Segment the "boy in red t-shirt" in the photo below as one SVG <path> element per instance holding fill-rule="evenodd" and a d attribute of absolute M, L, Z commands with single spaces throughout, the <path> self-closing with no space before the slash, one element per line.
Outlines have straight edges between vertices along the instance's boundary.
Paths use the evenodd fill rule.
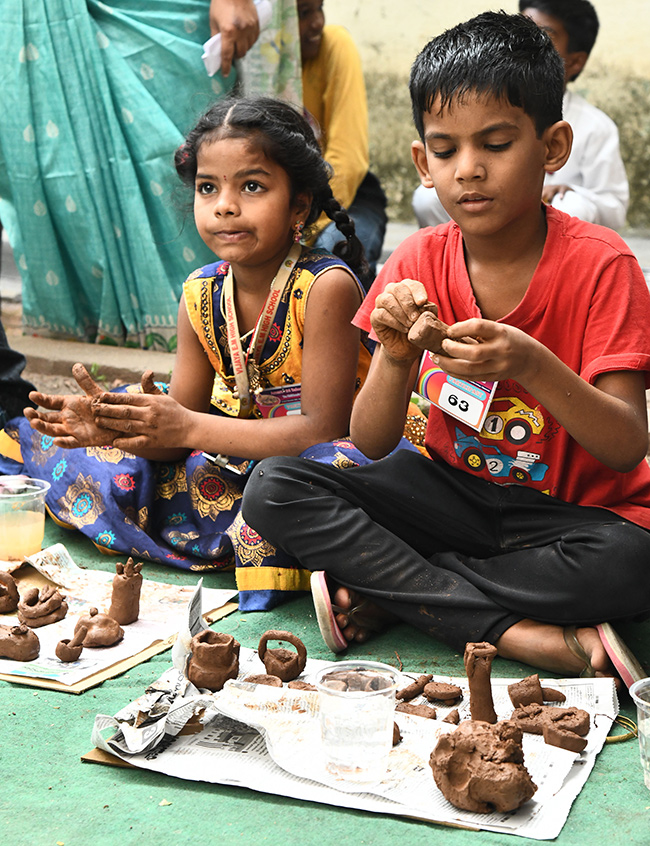
<path fill-rule="evenodd" d="M 378 461 L 364 468 L 340 469 L 298 459 L 268 459 L 254 472 L 244 495 L 243 516 L 263 537 L 298 558 L 310 571 L 319 624 L 329 646 L 337 652 L 396 618 L 407 621 L 462 651 L 467 641 L 490 641 L 502 656 L 565 674 L 620 675 L 627 685 L 645 673 L 612 629 L 610 621 L 640 619 L 650 615 L 650 469 L 644 460 L 648 444 L 645 391 L 650 362 L 650 294 L 635 259 L 617 234 L 542 206 L 543 176 L 562 167 L 571 151 L 571 127 L 562 119 L 563 65 L 547 35 L 524 16 L 488 12 L 437 37 L 416 58 L 409 83 L 419 140 L 413 143 L 413 160 L 424 184 L 434 185 L 452 220 L 447 226 L 417 232 L 395 251 L 371 289 L 354 322 L 379 340 L 368 378 L 352 409 L 351 436 L 358 448 Z M 436 302 L 441 320 L 450 325 L 435 362 L 452 378 L 499 382 L 485 427 L 478 432 L 433 406 L 429 414 L 426 443 L 431 459 L 402 449 L 387 457 L 399 442 L 422 351 L 407 334 L 428 302 Z"/>

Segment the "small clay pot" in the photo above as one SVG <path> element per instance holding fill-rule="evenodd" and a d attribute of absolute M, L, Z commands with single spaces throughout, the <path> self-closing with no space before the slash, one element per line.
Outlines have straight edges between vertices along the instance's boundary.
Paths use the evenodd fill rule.
<path fill-rule="evenodd" d="M 303 670 L 306 664 L 307 652 L 303 642 L 289 631 L 269 630 L 263 634 L 259 642 L 258 649 L 259 657 L 264 664 L 267 674 L 276 676 L 285 682 L 295 679 Z M 269 640 L 291 643 L 298 651 L 295 653 L 283 648 L 267 650 L 267 644 Z"/>
<path fill-rule="evenodd" d="M 88 615 L 80 617 L 77 622 L 74 630 L 75 638 L 79 630 L 85 626 L 87 632 L 83 640 L 83 647 L 93 648 L 107 646 L 111 646 L 122 640 L 124 635 L 124 631 L 116 621 L 108 615 L 99 613 L 97 608 L 91 608 Z"/>
<path fill-rule="evenodd" d="M 192 684 L 201 689 L 207 689 L 214 692 L 222 689 L 227 680 L 236 678 L 239 672 L 239 657 L 240 645 L 233 636 L 223 633 L 217 633 L 210 629 L 206 629 L 193 637 L 191 644 L 191 650 L 192 654 L 187 667 L 187 677 Z"/>
<path fill-rule="evenodd" d="M 30 661 L 36 658 L 40 651 L 40 642 L 38 636 L 31 629 L 24 625 L 10 627 L 2 625 L 0 628 L 0 657 L 21 661 Z"/>
<path fill-rule="evenodd" d="M 57 645 L 55 649 L 56 657 L 63 662 L 73 662 L 79 659 L 83 648 L 83 642 L 88 630 L 85 626 L 79 626 L 76 630 L 72 639 L 62 639 Z"/>
<path fill-rule="evenodd" d="M 19 595 L 15 580 L 11 574 L 5 571 L 0 570 L 0 614 L 10 614 L 14 612 L 18 606 L 19 600 Z"/>
<path fill-rule="evenodd" d="M 45 586 L 40 591 L 35 587 L 29 588 L 22 596 L 18 604 L 18 617 L 20 622 L 32 628 L 36 628 L 59 621 L 66 616 L 68 606 L 63 597 L 54 586 Z"/>
<path fill-rule="evenodd" d="M 112 586 L 112 599 L 108 614 L 120 624 L 125 625 L 137 621 L 139 614 L 140 595 L 143 578 L 140 572 L 143 566 L 141 562 L 135 564 L 130 556 L 125 565 L 120 562 L 116 564 L 116 574 L 113 579 Z"/>

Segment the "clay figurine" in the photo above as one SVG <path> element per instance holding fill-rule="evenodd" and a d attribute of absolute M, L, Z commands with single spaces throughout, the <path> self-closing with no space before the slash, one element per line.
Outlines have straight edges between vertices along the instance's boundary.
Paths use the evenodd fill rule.
<path fill-rule="evenodd" d="M 245 682 L 253 684 L 261 684 L 276 687 L 282 687 L 283 685 L 282 679 L 277 676 L 270 674 L 254 674 L 247 676 L 244 680 Z"/>
<path fill-rule="evenodd" d="M 196 687 L 209 690 L 213 692 L 221 690 L 228 679 L 236 679 L 239 672 L 239 659 L 240 645 L 232 635 L 216 632 L 210 629 L 206 629 L 192 637 L 191 648 L 192 654 L 187 666 L 187 677 Z"/>
<path fill-rule="evenodd" d="M 514 710 L 510 718 L 522 731 L 534 734 L 542 735 L 544 726 L 547 723 L 582 736 L 588 733 L 590 725 L 590 718 L 589 713 L 576 707 L 564 708 L 534 704 L 520 707 Z"/>
<path fill-rule="evenodd" d="M 544 701 L 543 693 L 538 674 L 534 674 L 512 684 L 508 685 L 508 690 L 509 696 L 514 707 L 517 708 L 525 705 L 536 704 L 542 705 Z"/>
<path fill-rule="evenodd" d="M 408 340 L 419 348 L 428 350 L 438 355 L 449 356 L 442 346 L 442 341 L 448 337 L 448 325 L 438 318 L 438 308 L 436 304 L 428 302 L 420 307 L 421 311 L 420 315 L 411 327 L 408 333 Z M 476 339 L 468 337 L 453 340 L 463 343 L 477 343 Z"/>
<path fill-rule="evenodd" d="M 136 621 L 139 615 L 140 594 L 143 578 L 140 571 L 144 565 L 140 562 L 135 564 L 130 556 L 125 564 L 116 563 L 116 574 L 113 579 L 112 588 L 112 599 L 108 614 L 121 625 L 127 625 Z"/>
<path fill-rule="evenodd" d="M 574 752 L 579 753 L 583 751 L 587 744 L 587 739 L 566 728 L 562 728 L 561 724 L 549 722 L 543 724 L 543 736 L 545 743 Z"/>
<path fill-rule="evenodd" d="M 83 648 L 83 642 L 88 630 L 85 626 L 79 626 L 75 631 L 72 639 L 63 639 L 59 641 L 55 649 L 56 657 L 63 662 L 73 662 L 79 659 L 81 653 Z"/>
<path fill-rule="evenodd" d="M 396 692 L 396 700 L 408 701 L 422 694 L 425 686 L 427 684 L 432 681 L 433 675 L 431 674 L 425 674 L 419 676 L 414 682 L 402 689 Z"/>
<path fill-rule="evenodd" d="M 460 687 L 449 683 L 441 682 L 430 682 L 424 686 L 423 693 L 426 698 L 430 701 L 440 701 L 448 704 L 462 698 L 462 691 Z"/>
<path fill-rule="evenodd" d="M 430 764 L 436 784 L 448 801 L 456 807 L 476 813 L 506 813 L 517 809 L 532 797 L 537 789 L 523 763 L 522 733 L 511 721 L 504 721 L 491 724 L 481 721 L 465 721 L 454 731 L 441 737 L 430 757 Z"/>
<path fill-rule="evenodd" d="M 40 651 L 40 643 L 38 635 L 25 625 L 23 624 L 19 626 L 8 626 L 0 625 L 0 657 L 20 661 L 30 661 L 36 658 Z"/>
<path fill-rule="evenodd" d="M 18 605 L 18 617 L 20 621 L 31 628 L 36 628 L 59 621 L 64 618 L 68 610 L 68 606 L 64 599 L 56 588 L 52 586 L 45 586 L 40 591 L 35 587 L 31 587 L 22 595 Z"/>
<path fill-rule="evenodd" d="M 259 642 L 258 649 L 259 657 L 264 664 L 267 674 L 277 676 L 283 681 L 287 682 L 297 678 L 305 667 L 307 656 L 306 648 L 303 643 L 298 637 L 287 631 L 269 630 L 263 634 Z M 267 649 L 268 640 L 286 642 L 292 644 L 296 649 L 296 653 L 283 648 Z"/>
<path fill-rule="evenodd" d="M 472 720 L 480 720 L 490 723 L 496 723 L 498 719 L 494 707 L 491 685 L 491 668 L 492 662 L 497 653 L 497 648 L 488 642 L 466 643 L 464 655 L 464 663 L 467 676 L 470 694 L 470 712 Z"/>
<path fill-rule="evenodd" d="M 77 621 L 74 632 L 75 636 L 79 630 L 84 627 L 88 630 L 83 640 L 83 647 L 92 648 L 110 646 L 114 645 L 123 639 L 124 631 L 114 619 L 107 615 L 98 612 L 97 608 L 91 608 L 88 615 L 82 616 Z"/>
<path fill-rule="evenodd" d="M 0 570 L 0 614 L 11 614 L 17 609 L 19 601 L 19 595 L 15 580 L 11 574 L 5 571 Z"/>
<path fill-rule="evenodd" d="M 396 711 L 413 715 L 429 719 L 436 719 L 437 714 L 436 709 L 424 703 L 418 704 L 414 704 L 410 702 L 401 702 L 396 707 Z"/>

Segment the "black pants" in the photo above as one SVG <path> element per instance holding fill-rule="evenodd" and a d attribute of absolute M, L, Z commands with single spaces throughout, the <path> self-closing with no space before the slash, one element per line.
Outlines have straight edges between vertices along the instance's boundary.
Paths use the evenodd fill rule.
<path fill-rule="evenodd" d="M 12 349 L 9 345 L 3 325 L 0 320 L 0 429 L 10 419 L 23 413 L 23 409 L 27 406 L 35 407 L 28 397 L 29 392 L 35 387 L 20 376 L 26 364 L 25 357 L 20 353 Z"/>
<path fill-rule="evenodd" d="M 640 619 L 650 614 L 650 533 L 604 509 L 572 505 L 518 485 L 500 486 L 405 450 L 362 468 L 341 469 L 298 458 L 270 458 L 256 466 L 246 487 L 243 502 L 243 518 L 266 539 L 298 559 L 307 570 L 325 570 L 337 582 L 361 592 L 402 619 L 462 651 L 466 642 L 497 641 L 506 629 L 525 618 L 561 625 L 592 625 L 605 621 Z"/>

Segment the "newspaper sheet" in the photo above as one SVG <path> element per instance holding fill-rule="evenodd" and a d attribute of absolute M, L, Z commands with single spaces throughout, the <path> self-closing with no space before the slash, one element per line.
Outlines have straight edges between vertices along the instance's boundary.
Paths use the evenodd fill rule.
<path fill-rule="evenodd" d="M 265 672 L 255 650 L 241 648 L 239 679 L 227 682 L 222 691 L 214 694 L 196 689 L 177 669 L 170 669 L 139 698 L 112 717 L 98 714 L 93 731 L 93 744 L 135 766 L 189 780 L 244 786 L 258 791 L 364 810 L 405 816 L 443 824 L 521 835 L 536 839 L 553 839 L 560 833 L 572 803 L 586 781 L 619 708 L 612 679 L 555 679 L 542 682 L 566 694 L 566 706 L 575 705 L 591 713 L 591 727 L 586 748 L 580 755 L 546 745 L 541 736 L 524 734 L 525 764 L 538 788 L 535 796 L 518 811 L 505 814 L 475 814 L 459 810 L 448 803 L 435 784 L 427 761 L 441 733 L 454 731 L 456 726 L 440 722 L 453 707 L 439 707 L 436 721 L 395 712 L 403 740 L 390 752 L 388 775 L 381 783 L 363 788 L 332 777 L 325 769 L 320 746 L 318 693 L 250 684 L 243 680 L 247 675 Z M 495 708 L 500 719 L 508 718 L 513 709 L 506 689 L 513 679 L 492 679 Z M 459 708 L 461 719 L 469 719 L 469 693 L 466 678 L 434 676 L 435 680 L 456 683 L 464 692 Z M 330 662 L 310 660 L 300 678 L 309 682 L 316 671 Z M 402 672 L 404 687 L 420 674 Z"/>
<path fill-rule="evenodd" d="M 78 615 L 87 614 L 91 606 L 105 612 L 110 605 L 114 572 L 84 570 L 78 567 L 62 544 L 56 544 L 26 559 L 26 563 L 35 568 L 41 576 L 60 587 L 68 605 L 67 616 L 59 622 L 35 629 L 40 641 L 40 654 L 34 661 L 22 662 L 0 658 L 0 673 L 5 676 L 44 679 L 71 686 L 104 669 L 135 655 L 151 645 L 174 637 L 187 618 L 188 604 L 196 590 L 196 586 L 183 586 L 143 580 L 141 591 L 139 620 L 124 627 L 125 635 L 121 642 L 111 647 L 84 649 L 78 661 L 67 663 L 60 662 L 55 655 L 56 644 L 62 639 L 71 638 Z M 203 589 L 204 607 L 211 610 L 220 608 L 237 594 L 236 590 Z M 20 625 L 16 615 L 0 615 L 0 625 Z M 17 570 L 13 575 L 19 580 L 20 574 Z"/>

